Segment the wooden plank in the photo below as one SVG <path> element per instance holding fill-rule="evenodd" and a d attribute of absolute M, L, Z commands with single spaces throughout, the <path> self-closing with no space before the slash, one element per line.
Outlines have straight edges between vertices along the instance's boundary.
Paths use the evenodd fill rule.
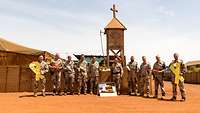
<path fill-rule="evenodd" d="M 7 67 L 5 66 L 1 66 L 0 69 L 0 92 L 6 92 L 6 79 L 7 71 Z"/>
<path fill-rule="evenodd" d="M 197 77 L 198 79 L 197 78 L 198 82 L 196 83 L 200 84 L 200 72 L 198 72 L 197 76 L 199 77 Z"/>
<path fill-rule="evenodd" d="M 19 88 L 19 75 L 20 67 L 18 66 L 8 66 L 7 82 L 7 92 L 17 92 Z"/>
<path fill-rule="evenodd" d="M 190 73 L 186 73 L 185 75 L 184 73 L 185 83 L 189 83 L 189 81 Z"/>
<path fill-rule="evenodd" d="M 33 87 L 32 89 L 33 84 L 32 86 L 33 75 L 34 76 L 30 69 L 26 67 L 21 67 L 20 75 L 21 73 L 20 80 L 20 84 L 19 88 L 20 90 L 18 91 L 23 91 L 24 92 L 25 91 L 30 92 L 28 91 L 32 91 Z"/>

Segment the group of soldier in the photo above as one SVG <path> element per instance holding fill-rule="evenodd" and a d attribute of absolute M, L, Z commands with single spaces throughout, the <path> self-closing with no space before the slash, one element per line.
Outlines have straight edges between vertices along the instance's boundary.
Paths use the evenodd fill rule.
<path fill-rule="evenodd" d="M 146 92 L 146 97 L 149 98 L 150 96 L 150 83 L 151 75 L 153 75 L 155 89 L 154 87 L 154 94 L 153 98 L 158 98 L 158 94 L 159 86 L 160 86 L 162 96 L 161 97 L 162 100 L 163 98 L 166 94 L 164 87 L 164 80 L 166 68 L 165 62 L 162 61 L 159 55 L 156 56 L 156 61 L 154 64 L 152 70 L 150 64 L 147 60 L 145 56 L 142 56 L 142 62 L 140 66 L 137 65 L 139 64 L 135 61 L 134 56 L 131 56 L 130 61 L 127 66 L 129 72 L 128 75 L 128 84 L 129 94 L 131 95 L 138 96 L 136 95 L 143 96 Z M 179 55 L 176 53 L 174 53 L 174 61 L 173 59 L 169 66 L 170 76 L 172 84 L 172 88 L 173 94 L 172 98 L 169 100 L 175 101 L 177 97 L 177 86 L 179 86 L 182 98 L 182 102 L 186 100 L 186 94 L 184 86 L 184 80 L 183 76 L 186 72 L 186 68 L 182 60 L 179 59 Z M 117 89 L 119 95 L 120 91 L 120 84 L 121 78 L 123 74 L 123 69 L 117 58 L 116 57 L 115 62 L 112 67 L 113 67 L 112 73 L 114 82 L 117 84 Z"/>
<path fill-rule="evenodd" d="M 64 95 L 71 94 L 73 95 L 75 91 L 75 81 L 77 81 L 77 85 L 78 95 L 80 95 L 82 90 L 85 95 L 87 94 L 87 90 L 88 88 L 91 94 L 98 93 L 97 87 L 100 79 L 99 72 L 99 65 L 95 57 L 93 57 L 90 64 L 88 65 L 83 54 L 81 56 L 79 61 L 76 66 L 69 55 L 67 59 L 64 64 L 57 53 L 54 58 L 49 65 L 45 60 L 43 56 L 40 56 L 38 61 L 40 64 L 39 71 L 40 69 L 40 74 L 36 75 L 34 81 L 34 96 L 37 96 L 38 86 L 39 82 L 41 82 L 42 90 L 42 95 L 45 96 L 45 87 L 46 79 L 45 74 L 49 72 L 49 70 L 52 72 L 53 92 L 54 97 L 56 94 L 61 95 L 63 94 L 61 90 L 61 77 L 62 73 L 64 74 L 65 82 Z M 161 100 L 166 94 L 164 87 L 164 75 L 166 68 L 165 62 L 162 61 L 159 55 L 157 55 L 156 60 L 152 69 L 150 64 L 147 60 L 145 56 L 142 56 L 142 62 L 140 66 L 137 65 L 139 64 L 135 61 L 134 56 L 131 56 L 130 61 L 127 66 L 128 72 L 128 89 L 130 95 L 139 96 L 144 96 L 148 98 L 150 97 L 150 81 L 151 75 L 153 75 L 155 90 L 153 98 L 158 98 L 158 90 L 160 86 L 162 96 Z M 170 63 L 169 67 L 171 78 L 173 92 L 173 96 L 170 100 L 176 100 L 177 94 L 177 87 L 178 85 L 181 93 L 182 100 L 186 100 L 186 96 L 184 86 L 184 80 L 183 75 L 186 71 L 186 68 L 182 60 L 179 60 L 179 56 L 176 52 L 174 55 L 174 60 Z M 116 57 L 111 67 L 112 81 L 115 83 L 118 95 L 120 94 L 120 87 L 123 75 L 123 68 L 120 62 L 119 58 Z M 90 83 L 90 88 L 86 87 L 88 82 Z M 30 65 L 30 68 L 33 69 L 34 65 Z"/>
<path fill-rule="evenodd" d="M 81 55 L 80 59 L 77 65 L 76 66 L 72 60 L 71 56 L 68 56 L 66 61 L 62 62 L 64 61 L 60 58 L 59 54 L 56 54 L 54 59 L 49 63 L 45 62 L 45 58 L 41 55 L 38 59 L 39 66 L 37 68 L 37 63 L 33 62 L 29 65 L 29 66 L 34 73 L 35 73 L 34 86 L 34 96 L 37 96 L 37 93 L 39 88 L 39 84 L 41 84 L 42 91 L 42 95 L 45 96 L 45 91 L 46 77 L 47 73 L 51 72 L 49 73 L 52 75 L 51 78 L 53 85 L 53 96 L 57 95 L 57 94 L 61 96 L 63 93 L 61 89 L 61 83 L 62 73 L 63 73 L 65 81 L 64 86 L 64 95 L 65 95 L 69 94 L 74 95 L 75 90 L 75 86 L 76 82 L 77 84 L 78 95 L 80 95 L 82 90 L 85 95 L 87 94 L 88 85 L 87 84 L 89 81 L 90 85 L 90 94 L 94 94 L 96 89 L 99 78 L 99 65 L 97 61 L 96 62 L 96 57 L 93 57 L 89 66 L 85 59 L 84 55 Z M 34 70 L 38 70 L 39 71 L 38 73 Z"/>

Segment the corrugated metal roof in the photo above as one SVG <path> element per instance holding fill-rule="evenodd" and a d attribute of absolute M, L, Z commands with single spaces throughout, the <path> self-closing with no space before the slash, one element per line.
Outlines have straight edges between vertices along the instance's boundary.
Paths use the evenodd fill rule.
<path fill-rule="evenodd" d="M 104 61 L 105 56 L 97 55 L 84 55 L 85 57 L 86 62 L 89 63 L 91 62 L 92 57 L 96 57 L 97 62 L 100 63 L 103 59 Z M 81 55 L 75 55 L 74 53 L 74 56 L 78 59 L 80 59 Z"/>

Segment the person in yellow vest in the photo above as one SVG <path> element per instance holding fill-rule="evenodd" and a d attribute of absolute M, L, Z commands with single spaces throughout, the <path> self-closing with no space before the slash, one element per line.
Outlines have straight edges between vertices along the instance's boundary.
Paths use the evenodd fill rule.
<path fill-rule="evenodd" d="M 178 53 L 174 53 L 174 60 L 170 63 L 169 67 L 171 72 L 171 77 L 173 92 L 173 97 L 170 99 L 173 101 L 175 101 L 177 96 L 177 87 L 178 85 L 181 93 L 182 99 L 184 102 L 186 99 L 186 95 L 184 85 L 184 81 L 183 74 L 186 73 L 186 69 L 185 65 L 182 60 L 179 60 L 179 56 Z"/>
<path fill-rule="evenodd" d="M 49 67 L 47 63 L 44 61 L 44 57 L 41 55 L 40 57 L 39 55 L 38 61 L 34 61 L 30 64 L 29 65 L 30 69 L 35 73 L 34 86 L 34 96 L 37 97 L 37 93 L 39 86 L 39 84 L 41 84 L 42 90 L 42 95 L 45 96 L 45 88 L 46 80 L 45 76 L 48 71 L 49 71 Z"/>

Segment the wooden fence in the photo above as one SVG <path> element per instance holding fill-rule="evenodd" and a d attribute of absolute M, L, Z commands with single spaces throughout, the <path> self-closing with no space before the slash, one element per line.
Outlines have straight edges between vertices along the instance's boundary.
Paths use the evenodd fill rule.
<path fill-rule="evenodd" d="M 185 80 L 185 83 L 198 84 L 200 84 L 200 72 L 194 72 L 190 73 L 186 73 L 184 76 Z"/>

